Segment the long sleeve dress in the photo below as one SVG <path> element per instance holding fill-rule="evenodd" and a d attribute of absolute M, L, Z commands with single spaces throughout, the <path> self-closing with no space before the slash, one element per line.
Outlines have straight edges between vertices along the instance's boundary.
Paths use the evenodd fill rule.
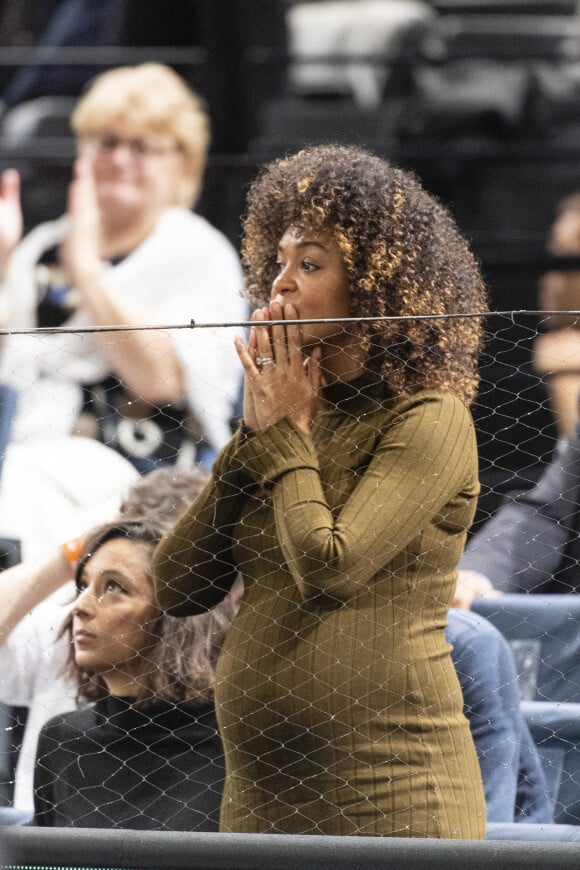
<path fill-rule="evenodd" d="M 240 429 L 218 457 L 209 486 L 158 548 L 153 560 L 161 605 L 176 616 L 212 607 L 240 570 L 246 586 L 242 604 L 220 654 L 216 676 L 216 708 L 226 756 L 226 780 L 220 820 L 222 831 L 473 838 L 484 837 L 485 805 L 478 760 L 462 708 L 462 696 L 444 633 L 459 560 L 478 494 L 477 456 L 473 422 L 463 403 L 451 394 L 426 391 L 388 407 L 375 400 L 364 379 L 327 388 L 310 438 L 286 418 L 253 437 Z"/>

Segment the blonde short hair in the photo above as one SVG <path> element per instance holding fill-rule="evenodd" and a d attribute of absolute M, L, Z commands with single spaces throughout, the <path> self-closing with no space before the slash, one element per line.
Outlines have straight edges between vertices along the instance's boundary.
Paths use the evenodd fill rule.
<path fill-rule="evenodd" d="M 146 63 L 133 67 L 127 66 L 115 68 L 96 77 L 72 113 L 71 126 L 77 138 L 83 139 L 120 120 L 132 122 L 143 126 L 155 134 L 171 137 L 182 151 L 185 165 L 183 183 L 179 185 L 176 204 L 188 208 L 194 205 L 199 195 L 210 142 L 210 122 L 201 100 L 173 70 L 159 63 Z"/>

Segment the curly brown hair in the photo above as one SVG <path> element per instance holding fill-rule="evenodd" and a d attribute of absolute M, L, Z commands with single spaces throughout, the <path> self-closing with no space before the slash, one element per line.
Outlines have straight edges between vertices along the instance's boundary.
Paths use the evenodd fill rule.
<path fill-rule="evenodd" d="M 454 392 L 469 405 L 477 393 L 478 380 L 477 362 L 482 340 L 482 317 L 444 316 L 481 313 L 487 311 L 487 294 L 478 264 L 447 209 L 423 188 L 414 175 L 359 147 L 328 144 L 310 147 L 265 166 L 251 185 L 243 227 L 242 256 L 250 299 L 255 304 L 266 305 L 277 270 L 277 245 L 287 228 L 330 232 L 340 248 L 351 284 L 351 317 L 388 319 L 349 325 L 367 339 L 369 350 L 367 368 L 380 376 L 384 398 L 405 397 L 427 388 Z"/>

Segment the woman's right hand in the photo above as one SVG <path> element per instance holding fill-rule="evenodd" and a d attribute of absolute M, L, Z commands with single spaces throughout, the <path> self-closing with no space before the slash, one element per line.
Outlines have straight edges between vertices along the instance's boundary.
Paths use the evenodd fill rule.
<path fill-rule="evenodd" d="M 0 176 L 0 262 L 5 268 L 13 251 L 21 240 L 23 229 L 23 220 L 20 196 L 20 177 L 18 171 L 14 169 L 7 169 Z"/>

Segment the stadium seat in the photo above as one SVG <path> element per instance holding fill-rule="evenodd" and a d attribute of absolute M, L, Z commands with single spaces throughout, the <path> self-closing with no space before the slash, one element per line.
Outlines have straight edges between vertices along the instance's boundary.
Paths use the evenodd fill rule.
<path fill-rule="evenodd" d="M 538 15 L 575 15 L 577 5 L 576 0 L 431 0 L 431 5 L 439 15 L 452 14 L 506 14 L 510 15 L 519 14 L 527 15 L 531 14 Z"/>
<path fill-rule="evenodd" d="M 580 827 L 574 825 L 560 824 L 528 824 L 506 823 L 488 823 L 486 830 L 486 840 L 520 840 L 543 841 L 580 841 Z"/>
<path fill-rule="evenodd" d="M 33 818 L 32 813 L 11 807 L 0 807 L 0 826 L 29 826 L 33 824 Z"/>
<path fill-rule="evenodd" d="M 472 606 L 473 611 L 487 618 L 499 629 L 509 642 L 515 657 L 522 701 L 580 703 L 580 595 L 538 595 L 508 594 L 497 598 L 477 599 Z"/>
<path fill-rule="evenodd" d="M 71 97 L 48 96 L 26 101 L 6 110 L 0 122 L 0 143 L 4 159 L 7 164 L 19 170 L 22 182 L 22 202 L 27 230 L 44 221 L 55 219 L 65 210 L 68 185 L 70 178 L 70 166 L 76 154 L 75 142 L 70 127 L 69 118 L 76 101 Z"/>
<path fill-rule="evenodd" d="M 0 135 L 12 144 L 24 144 L 34 137 L 62 137 L 72 141 L 72 134 L 70 126 L 70 115 L 77 101 L 72 97 L 48 96 L 25 101 L 5 111 L 0 126 Z"/>
<path fill-rule="evenodd" d="M 466 15 L 459 12 L 440 16 L 428 47 L 433 59 L 455 60 L 461 58 L 502 58 L 508 60 L 527 58 L 542 58 L 557 61 L 566 59 L 567 45 L 578 36 L 578 23 L 575 15 L 551 14 L 547 15 L 531 14 L 513 15 L 512 11 L 503 10 Z"/>
<path fill-rule="evenodd" d="M 571 842 L 577 842 L 580 838 L 580 828 L 576 825 L 519 825 L 514 822 L 489 822 L 486 829 L 485 840 L 557 840 Z"/>
<path fill-rule="evenodd" d="M 550 789 L 554 798 L 554 822 L 558 824 L 580 826 L 580 704 L 573 704 L 535 701 L 522 703 L 522 711 L 529 727 L 541 758 Z"/>

